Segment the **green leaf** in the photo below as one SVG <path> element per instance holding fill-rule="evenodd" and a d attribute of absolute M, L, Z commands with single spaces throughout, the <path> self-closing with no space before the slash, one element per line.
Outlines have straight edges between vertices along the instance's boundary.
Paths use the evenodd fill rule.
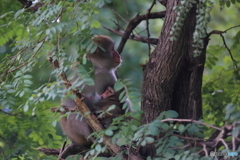
<path fill-rule="evenodd" d="M 32 83 L 33 82 L 27 79 L 25 79 L 24 82 L 26 84 L 31 85 Z"/>
<path fill-rule="evenodd" d="M 120 101 L 120 103 L 122 103 L 126 101 L 127 97 L 127 95 L 125 95 Z"/>
<path fill-rule="evenodd" d="M 110 111 L 116 108 L 116 105 L 112 105 L 106 110 L 109 111 Z"/>
<path fill-rule="evenodd" d="M 166 131 L 169 129 L 169 125 L 165 123 L 162 123 L 161 128 Z"/>
<path fill-rule="evenodd" d="M 178 131 L 179 130 L 181 134 L 185 131 L 185 126 L 182 124 L 181 123 L 178 127 Z"/>
<path fill-rule="evenodd" d="M 12 85 L 5 85 L 6 90 L 7 89 L 14 88 Z"/>
<path fill-rule="evenodd" d="M 176 152 L 177 151 L 175 151 L 172 149 L 167 149 L 169 150 L 165 150 L 167 151 L 163 153 L 163 156 L 169 159 L 173 158 Z"/>
<path fill-rule="evenodd" d="M 43 43 L 44 42 L 39 42 L 41 43 L 38 43 L 35 47 L 33 51 L 35 53 L 36 52 L 42 47 Z"/>
<path fill-rule="evenodd" d="M 144 140 L 141 142 L 141 146 L 145 146 L 147 142 Z"/>
<path fill-rule="evenodd" d="M 117 92 L 121 90 L 124 86 L 120 81 L 117 81 L 114 85 L 114 91 Z"/>
<path fill-rule="evenodd" d="M 24 112 L 27 112 L 29 108 L 28 104 L 26 103 L 23 108 Z"/>
<path fill-rule="evenodd" d="M 91 25 L 92 28 L 98 28 L 102 25 L 97 21 L 93 21 Z"/>
<path fill-rule="evenodd" d="M 23 78 L 28 79 L 32 78 L 32 75 L 27 74 L 23 76 Z"/>
<path fill-rule="evenodd" d="M 176 111 L 172 110 L 168 110 L 166 116 L 168 118 L 177 118 L 178 117 L 178 113 Z"/>
<path fill-rule="evenodd" d="M 6 91 L 8 92 L 6 93 L 13 93 L 17 90 L 12 89 L 10 89 Z"/>
<path fill-rule="evenodd" d="M 17 19 L 20 15 L 21 14 L 24 12 L 24 9 L 20 9 L 22 10 L 19 10 L 15 13 L 14 18 L 15 19 Z"/>
<path fill-rule="evenodd" d="M 95 148 L 97 152 L 101 152 L 102 148 L 100 144 L 97 144 Z"/>
<path fill-rule="evenodd" d="M 123 96 L 126 95 L 126 90 L 124 90 L 120 93 L 119 98 L 120 100 L 123 99 Z"/>
<path fill-rule="evenodd" d="M 153 143 L 154 142 L 154 138 L 150 137 L 145 137 L 146 142 L 149 143 Z"/>
<path fill-rule="evenodd" d="M 57 124 L 57 120 L 56 120 L 52 122 L 52 124 L 55 128 Z"/>
<path fill-rule="evenodd" d="M 23 96 L 25 92 L 23 90 L 21 93 L 20 91 L 19 97 L 23 97 Z"/>
<path fill-rule="evenodd" d="M 109 129 L 108 128 L 105 132 L 105 135 L 110 136 L 114 135 L 113 134 L 113 131 Z"/>
<path fill-rule="evenodd" d="M 230 7 L 231 6 L 231 2 L 229 1 L 227 1 L 226 4 L 227 7 Z"/>

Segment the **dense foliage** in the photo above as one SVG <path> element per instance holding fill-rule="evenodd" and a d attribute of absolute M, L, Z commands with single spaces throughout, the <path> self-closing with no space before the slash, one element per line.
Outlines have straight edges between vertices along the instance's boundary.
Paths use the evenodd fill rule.
<path fill-rule="evenodd" d="M 57 123 L 60 117 L 58 114 L 52 113 L 49 108 L 59 106 L 62 95 L 67 92 L 59 75 L 63 71 L 68 73 L 69 79 L 73 74 L 70 68 L 77 67 L 77 71 L 82 75 L 83 79 L 76 84 L 72 84 L 72 88 L 82 83 L 93 83 L 91 66 L 86 59 L 86 53 L 94 49 L 91 39 L 93 35 L 103 34 L 110 35 L 102 26 L 115 27 L 122 29 L 131 18 L 138 13 L 145 13 L 153 1 L 115 1 L 107 0 L 71 1 L 55 1 L 45 0 L 44 5 L 36 11 L 24 9 L 19 1 L 3 0 L 1 9 L 0 30 L 0 55 L 1 59 L 0 68 L 0 113 L 1 119 L 0 128 L 0 154 L 3 159 L 56 159 L 56 157 L 47 156 L 36 150 L 40 148 L 60 148 L 64 140 L 62 132 Z M 239 64 L 240 56 L 240 28 L 238 18 L 239 10 L 235 8 L 239 6 L 239 0 L 219 0 L 219 3 L 208 0 L 201 0 L 202 5 L 198 9 L 198 20 L 195 32 L 194 41 L 197 49 L 202 49 L 202 43 L 201 38 L 207 35 L 200 29 L 209 23 L 207 31 L 217 30 L 226 31 L 219 34 L 212 34 L 208 48 L 203 81 L 203 119 L 205 123 L 220 127 L 226 124 L 234 124 L 235 127 L 232 132 L 233 137 L 237 137 L 240 131 L 239 94 L 240 68 Z M 106 130 L 94 134 L 99 138 L 93 149 L 87 155 L 98 153 L 107 148 L 101 144 L 101 135 L 113 136 L 112 140 L 114 143 L 120 136 L 122 141 L 119 145 L 138 146 L 144 146 L 149 143 L 156 143 L 156 153 L 164 159 L 201 159 L 212 159 L 212 157 L 206 157 L 196 153 L 200 151 L 200 147 L 192 147 L 192 150 L 184 150 L 184 139 L 174 134 L 178 133 L 182 135 L 187 134 L 200 139 L 210 137 L 216 130 L 206 125 L 196 123 L 182 124 L 171 121 L 160 121 L 169 118 L 177 118 L 178 114 L 173 111 L 163 112 L 156 120 L 151 123 L 140 126 L 139 119 L 141 80 L 142 75 L 141 66 L 148 58 L 148 46 L 139 42 L 128 41 L 122 54 L 124 62 L 119 70 L 120 81 L 128 87 L 128 95 L 133 104 L 133 109 L 137 111 L 134 123 L 127 121 L 125 116 L 114 119 L 118 126 L 111 126 Z M 162 20 L 151 20 L 149 25 L 152 37 L 158 38 L 162 24 Z M 183 0 L 181 5 L 176 9 L 183 18 L 188 9 L 190 3 L 195 3 L 195 0 Z M 135 32 L 144 36 L 148 34 L 146 30 L 146 23 L 141 23 Z M 60 62 L 60 68 L 54 69 L 48 61 L 50 55 Z M 178 29 L 181 24 L 181 17 L 172 29 L 173 41 L 177 36 Z M 163 6 L 159 3 L 152 9 L 155 11 L 164 10 Z M 161 134 L 165 134 L 157 143 L 152 137 Z M 118 44 L 120 38 L 115 35 L 111 35 L 116 40 Z M 222 151 L 230 152 L 232 149 L 227 150 L 224 146 Z M 119 133 L 113 135 L 114 131 L 119 129 Z M 119 153 L 118 158 L 122 159 Z M 176 152 L 175 147 L 179 147 Z M 240 151 L 237 147 L 236 152 Z"/>

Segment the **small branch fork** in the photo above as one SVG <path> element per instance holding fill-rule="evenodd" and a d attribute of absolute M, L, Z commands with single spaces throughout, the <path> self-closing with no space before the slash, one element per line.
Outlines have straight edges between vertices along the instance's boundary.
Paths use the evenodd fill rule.
<path fill-rule="evenodd" d="M 230 30 L 235 28 L 240 27 L 240 25 L 239 25 L 232 27 L 224 31 L 222 31 L 214 30 L 209 33 L 208 36 L 209 37 L 213 34 L 217 34 L 221 36 L 223 43 L 229 54 L 232 60 L 235 67 L 239 72 L 240 70 L 240 69 L 237 64 L 237 61 L 235 60 L 229 47 L 227 46 L 226 41 L 223 35 L 225 33 Z"/>
<path fill-rule="evenodd" d="M 235 151 L 240 145 L 240 135 L 239 133 L 237 137 L 233 137 L 232 132 L 235 129 L 236 125 L 240 126 L 240 122 L 236 123 L 232 125 L 226 125 L 221 128 L 204 123 L 199 121 L 187 119 L 163 119 L 165 120 L 161 120 L 161 122 L 167 122 L 171 121 L 180 122 L 185 122 L 196 123 L 218 130 L 208 139 L 202 139 L 187 137 L 182 136 L 174 134 L 172 134 L 179 137 L 179 138 L 188 140 L 189 143 L 188 144 L 184 146 L 184 148 L 195 147 L 202 147 L 202 150 L 201 150 L 197 153 L 203 156 L 209 156 L 209 153 L 212 151 L 217 151 L 220 147 L 224 146 L 228 151 L 230 150 Z M 176 147 L 172 149 L 183 149 L 183 147 Z M 231 140 L 226 140 L 228 141 L 224 140 L 230 137 L 231 136 L 232 136 Z"/>
<path fill-rule="evenodd" d="M 109 30 L 109 31 L 122 36 L 122 37 L 121 41 L 117 50 L 120 54 L 121 53 L 126 43 L 129 38 L 134 40 L 144 42 L 144 43 L 157 44 L 158 40 L 159 39 L 151 39 L 139 36 L 136 36 L 132 34 L 133 31 L 139 24 L 141 22 L 144 20 L 155 19 L 160 18 L 164 18 L 166 13 L 165 11 L 159 12 L 154 12 L 150 13 L 150 8 L 148 13 L 144 15 L 140 15 L 138 14 L 132 19 L 130 21 L 125 31 L 121 31 L 112 29 L 109 28 L 104 26 L 105 29 Z"/>

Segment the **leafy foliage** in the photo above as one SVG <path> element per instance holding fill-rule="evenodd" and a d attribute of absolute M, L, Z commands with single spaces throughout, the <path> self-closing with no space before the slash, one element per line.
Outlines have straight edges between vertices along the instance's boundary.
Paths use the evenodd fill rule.
<path fill-rule="evenodd" d="M 2 5 L 7 6 L 1 11 L 0 28 L 0 45 L 11 45 L 12 51 L 8 51 L 1 56 L 2 60 L 0 64 L 0 115 L 3 120 L 0 124 L 0 150 L 5 159 L 56 159 L 56 157 L 46 156 L 35 150 L 39 147 L 60 148 L 62 141 L 61 133 L 56 123 L 59 116 L 50 112 L 49 108 L 59 105 L 60 98 L 71 89 L 67 90 L 62 87 L 62 80 L 58 77 L 63 71 L 68 73 L 70 80 L 76 74 L 80 74 L 83 79 L 73 81 L 72 88 L 81 84 L 93 84 L 92 72 L 86 59 L 86 53 L 95 49 L 90 39 L 92 35 L 99 34 L 100 20 L 110 16 L 103 6 L 112 2 L 108 0 L 70 1 L 58 1 L 54 3 L 49 0 L 44 0 L 44 6 L 34 13 L 21 8 L 18 1 L 8 1 L 4 0 Z M 139 74 L 134 67 L 130 72 L 136 78 L 132 80 L 123 80 L 116 83 L 115 88 L 119 89 L 125 84 L 128 89 L 128 95 L 122 94 L 120 98 L 124 100 L 128 97 L 132 103 L 134 112 L 115 118 L 112 124 L 108 129 L 92 134 L 98 138 L 92 149 L 85 156 L 96 155 L 106 150 L 106 146 L 102 144 L 102 135 L 112 136 L 112 143 L 137 147 L 154 144 L 156 148 L 157 155 L 163 159 L 214 159 L 206 156 L 200 157 L 197 153 L 203 148 L 195 147 L 184 148 L 187 141 L 181 136 L 189 135 L 195 138 L 203 138 L 210 137 L 214 131 L 195 123 L 185 124 L 186 123 L 161 122 L 167 118 L 177 118 L 177 113 L 170 111 L 163 112 L 156 120 L 148 124 L 140 125 L 141 114 L 140 107 L 140 90 L 130 86 L 140 82 Z M 232 44 L 230 53 L 222 43 L 208 46 L 203 83 L 203 98 L 204 122 L 218 126 L 222 126 L 227 122 L 235 125 L 231 139 L 239 134 L 239 84 L 240 76 L 239 69 L 240 31 L 233 35 L 227 33 L 227 42 Z M 198 16 L 194 36 L 194 42 L 196 49 L 202 49 L 202 38 L 206 37 L 206 32 L 210 18 L 210 11 L 213 5 L 210 1 L 201 0 L 197 9 Z M 176 9 L 178 16 L 172 30 L 173 40 L 175 35 L 179 32 L 185 19 L 195 0 L 184 0 Z M 139 59 L 144 60 L 142 53 L 145 48 L 130 42 L 129 52 L 137 54 L 122 55 L 133 62 L 139 64 Z M 60 62 L 60 68 L 54 70 L 47 60 L 50 56 Z M 225 4 L 228 8 L 231 4 L 236 4 L 240 0 L 219 0 L 222 10 Z M 140 8 L 144 8 L 145 1 L 140 1 L 141 5 L 136 5 L 132 2 L 125 2 L 135 5 L 128 5 L 138 12 Z M 122 1 L 117 1 L 115 7 L 120 6 L 119 10 L 123 12 Z M 155 136 L 160 134 L 164 136 L 156 142 Z M 112 159 L 121 159 L 122 152 Z M 74 67 L 78 68 L 74 71 L 70 69 Z M 74 158 L 79 160 L 79 155 Z M 219 151 L 231 151 L 225 149 Z M 126 65 L 133 65 L 132 62 Z M 128 13 L 124 14 L 129 17 Z"/>
<path fill-rule="evenodd" d="M 99 28 L 99 22 L 93 17 L 98 13 L 97 8 L 104 6 L 105 1 L 94 1 L 85 2 L 76 2 L 60 1 L 57 3 L 49 3 L 52 1 L 45 1 L 44 6 L 35 12 L 28 12 L 24 9 L 16 10 L 19 6 L 19 2 L 15 7 L 15 11 L 7 11 L 2 16 L 1 22 L 5 24 L 0 27 L 0 31 L 4 38 L 1 39 L 0 43 L 3 44 L 11 40 L 15 42 L 13 50 L 16 54 L 14 56 L 6 55 L 1 64 L 1 90 L 0 88 L 1 98 L 0 103 L 1 115 L 6 121 L 1 124 L 0 140 L 1 148 L 4 148 L 5 159 L 19 158 L 30 159 L 41 159 L 46 157 L 35 150 L 39 147 L 60 148 L 62 139 L 56 132 L 51 124 L 59 117 L 50 112 L 49 108 L 58 104 L 50 102 L 61 97 L 63 92 L 68 92 L 62 87 L 62 83 L 58 76 L 51 78 L 43 83 L 36 83 L 32 81 L 35 71 L 44 70 L 51 75 L 58 75 L 63 71 L 73 72 L 68 68 L 72 68 L 73 64 L 80 60 L 85 65 L 79 64 L 80 68 L 79 72 L 83 75 L 85 75 L 84 80 L 73 83 L 73 87 L 84 81 L 88 84 L 93 82 L 86 71 L 86 59 L 83 55 L 91 49 L 92 43 L 90 39 L 94 33 L 94 28 Z M 54 70 L 49 67 L 50 63 L 46 61 L 47 57 L 51 55 L 55 59 L 60 60 L 60 68 Z"/>
<path fill-rule="evenodd" d="M 193 8 L 193 4 L 197 3 L 197 7 L 196 12 L 197 13 L 196 20 L 196 25 L 193 36 L 193 47 L 195 48 L 195 52 L 197 56 L 200 53 L 204 46 L 202 45 L 204 44 L 203 40 L 206 36 L 207 35 L 206 30 L 207 26 L 211 19 L 210 18 L 210 11 L 212 10 L 213 4 L 210 0 L 200 0 L 199 2 L 195 0 L 182 0 L 180 4 L 181 5 L 179 5 L 175 7 L 175 11 L 177 14 L 176 22 L 174 24 L 171 33 L 170 33 L 172 37 L 171 38 L 172 40 L 176 40 L 179 35 L 182 28 L 187 15 L 189 11 Z"/>

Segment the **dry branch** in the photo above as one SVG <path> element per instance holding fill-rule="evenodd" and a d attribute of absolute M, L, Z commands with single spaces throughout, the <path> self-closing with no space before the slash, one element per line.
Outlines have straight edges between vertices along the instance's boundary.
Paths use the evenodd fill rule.
<path fill-rule="evenodd" d="M 198 147 L 202 147 L 202 148 L 198 153 L 199 155 L 204 156 L 208 156 L 211 151 L 217 151 L 222 147 L 226 148 L 229 151 L 230 148 L 234 152 L 236 148 L 240 147 L 240 133 L 237 137 L 233 137 L 232 132 L 235 127 L 235 125 L 238 125 L 239 123 L 232 125 L 226 125 L 221 128 L 204 123 L 199 121 L 188 119 L 163 119 L 165 120 L 161 120 L 161 122 L 166 122 L 171 121 L 196 123 L 207 126 L 211 128 L 216 129 L 216 132 L 208 139 L 202 139 L 190 137 L 183 136 L 176 134 L 172 134 L 175 136 L 179 137 L 179 138 L 187 140 L 189 143 L 185 145 L 184 148 Z M 171 149 L 182 149 L 183 147 L 182 146 L 180 147 L 176 147 Z M 231 138 L 229 141 L 229 137 L 231 137 Z"/>

